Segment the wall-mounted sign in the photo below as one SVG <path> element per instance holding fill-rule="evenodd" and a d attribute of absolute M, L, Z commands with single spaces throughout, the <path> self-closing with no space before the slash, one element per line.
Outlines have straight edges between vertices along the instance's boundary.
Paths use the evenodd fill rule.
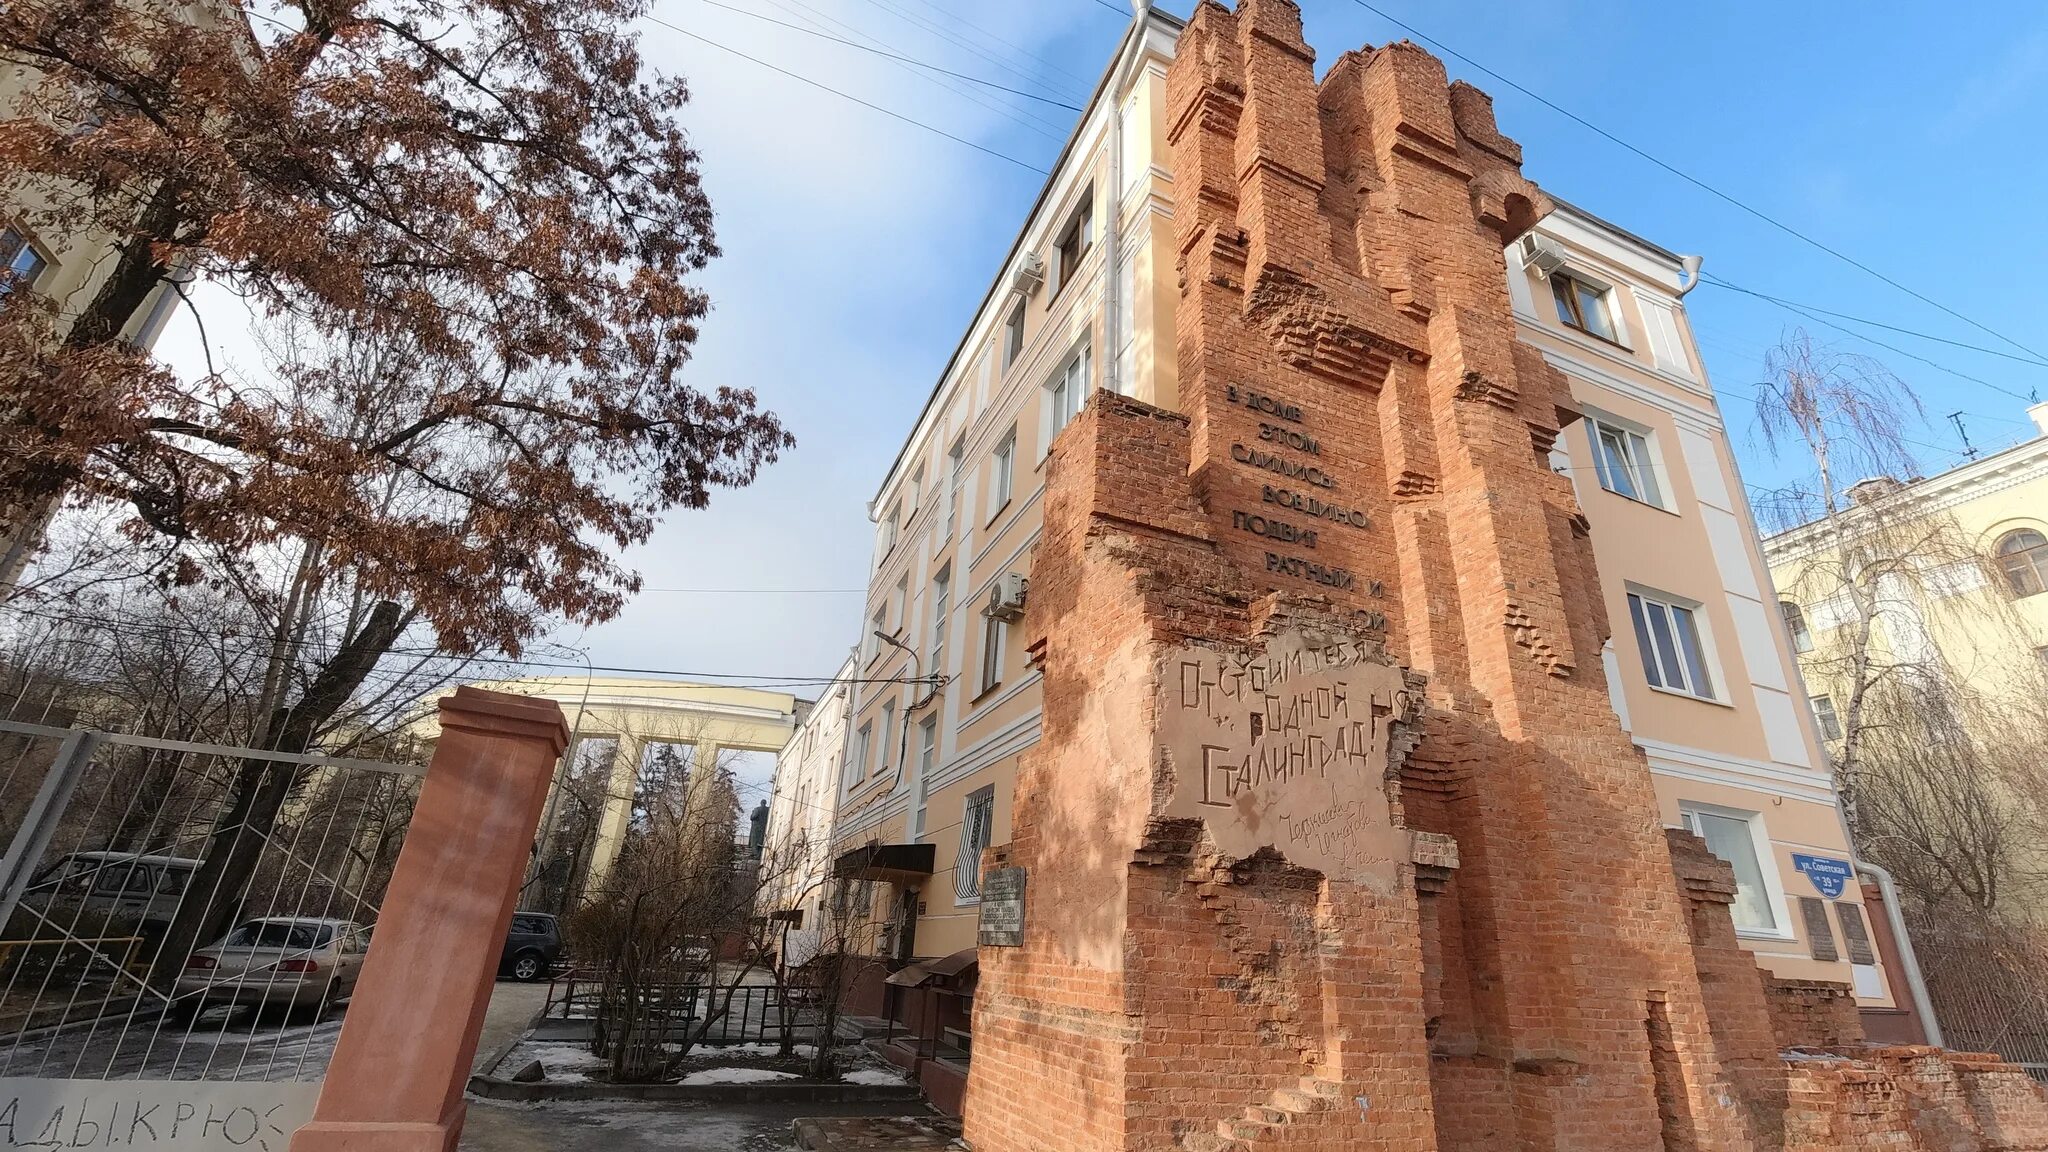
<path fill-rule="evenodd" d="M 977 945 L 985 947 L 1020 947 L 1023 943 L 1026 873 L 1023 867 L 1000 867 L 989 869 L 983 879 L 980 898 Z"/>
<path fill-rule="evenodd" d="M 1842 894 L 1852 874 L 1852 868 L 1849 862 L 1839 859 L 1794 853 L 1792 857 L 1796 869 L 1807 876 L 1817 890 L 1829 900 L 1838 899 Z"/>

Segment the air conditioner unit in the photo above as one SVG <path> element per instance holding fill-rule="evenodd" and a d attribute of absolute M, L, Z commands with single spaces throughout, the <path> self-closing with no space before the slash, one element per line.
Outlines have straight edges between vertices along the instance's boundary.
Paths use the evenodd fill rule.
<path fill-rule="evenodd" d="M 1045 281 L 1046 267 L 1044 259 L 1036 253 L 1027 252 L 1022 257 L 1013 275 L 1011 286 L 1012 290 L 1028 295 L 1034 294 Z"/>
<path fill-rule="evenodd" d="M 1523 267 L 1535 269 L 1539 276 L 1546 278 L 1565 267 L 1566 259 L 1563 253 L 1535 235 L 1525 235 L 1521 241 Z"/>
<path fill-rule="evenodd" d="M 1018 573 L 1007 573 L 991 587 L 989 601 L 984 610 L 985 616 L 1012 623 L 1021 619 L 1024 612 L 1028 589 L 1028 578 Z"/>

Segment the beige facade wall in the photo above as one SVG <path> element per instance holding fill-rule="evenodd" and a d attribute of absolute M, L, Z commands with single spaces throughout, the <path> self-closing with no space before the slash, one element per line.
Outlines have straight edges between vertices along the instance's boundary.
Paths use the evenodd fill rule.
<path fill-rule="evenodd" d="M 1606 665 L 1617 711 L 1648 756 L 1669 824 L 1680 825 L 1694 811 L 1749 821 L 1772 926 L 1743 936 L 1761 962 L 1782 975 L 1856 982 L 1871 1006 L 1891 1004 L 1880 973 L 1811 959 L 1793 898 L 1816 893 L 1791 862 L 1793 852 L 1850 858 L 1828 775 L 1774 611 L 1774 599 L 1736 467 L 1679 298 L 1683 277 L 1677 257 L 1566 206 L 1537 230 L 1577 273 L 1605 288 L 1618 342 L 1604 341 L 1560 324 L 1548 283 L 1510 252 L 1511 288 L 1524 338 L 1569 376 L 1581 405 L 1644 434 L 1665 497 L 1661 508 L 1606 492 L 1597 478 L 1590 422 L 1571 426 L 1553 459 L 1574 478 L 1604 576 L 1612 642 Z M 974 945 L 977 903 L 961 876 L 971 800 L 984 788 L 995 798 L 986 844 L 1007 842 L 1017 754 L 1038 738 L 1039 683 L 1004 625 L 991 629 L 981 610 L 1005 573 L 1029 574 L 1045 448 L 1052 431 L 1046 385 L 1079 341 L 1099 341 L 1109 322 L 1098 243 L 1071 295 L 1050 285 L 1028 300 L 1029 334 L 1017 363 L 1003 369 L 1001 335 L 1014 256 L 874 503 L 882 544 L 868 604 L 929 663 L 934 577 L 944 568 L 951 577 L 941 670 L 950 679 L 930 706 L 912 716 L 902 768 L 876 762 L 842 782 L 840 844 L 932 842 L 936 872 L 922 890 L 915 953 L 938 956 Z M 1177 406 L 1172 315 L 1178 292 L 1171 242 L 1162 76 L 1175 22 L 1155 15 L 1145 45 L 1128 44 L 1116 70 L 1135 77 L 1124 91 L 1125 154 L 1152 157 L 1142 177 L 1125 164 L 1125 254 L 1137 258 L 1128 367 L 1114 382 L 1120 390 L 1164 407 Z M 1654 689 L 1645 680 L 1626 601 L 1632 586 L 1698 607 L 1714 678 L 1712 700 Z M 1108 185 L 1108 126 L 1101 102 L 1091 110 L 1023 236 L 1022 249 L 1049 252 L 1078 188 Z M 870 726 L 870 759 L 879 761 L 883 710 L 892 700 L 898 729 L 916 687 L 862 690 L 854 724 Z M 1009 501 L 995 500 L 992 454 L 1013 427 L 1019 447 Z M 965 476 L 954 532 L 947 533 L 945 465 L 952 444 L 964 444 Z M 862 676 L 910 676 L 909 658 L 877 643 Z M 985 631 L 1001 637 L 1000 675 L 991 686 L 980 677 Z M 934 724 L 934 755 L 921 756 L 920 724 Z M 1108 386 L 1099 357 L 1090 366 L 1094 386 Z M 887 519 L 901 508 L 892 544 Z M 901 754 L 901 730 L 887 748 Z"/>

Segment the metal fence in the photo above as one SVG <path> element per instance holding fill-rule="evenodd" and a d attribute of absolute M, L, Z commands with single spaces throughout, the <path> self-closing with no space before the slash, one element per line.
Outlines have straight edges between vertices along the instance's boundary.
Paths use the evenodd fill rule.
<path fill-rule="evenodd" d="M 821 1020 L 814 998 L 804 988 L 782 988 L 772 984 L 708 985 L 700 980 L 684 980 L 641 989 L 643 1018 L 653 1023 L 653 1043 L 679 1043 L 687 1036 L 694 1042 L 713 1046 L 779 1041 L 786 1027 L 798 1042 L 814 1042 Z M 572 971 L 552 983 L 542 1018 L 562 1022 L 588 1021 L 595 1029 L 606 1016 L 606 985 L 600 976 Z"/>
<path fill-rule="evenodd" d="M 1949 925 L 1943 930 L 1914 924 L 1912 933 L 1931 1003 L 1947 1047 L 1954 1050 L 1992 1052 L 2025 1069 L 2034 1079 L 2048 1084 L 2048 977 L 2043 974 L 2044 949 L 2038 942 L 2020 933 L 1982 929 L 1961 932 Z"/>
<path fill-rule="evenodd" d="M 17 829 L 0 865 L 0 1080 L 317 1081 L 322 1075 L 367 948 L 424 769 L 413 766 L 0 721 L 0 826 Z"/>

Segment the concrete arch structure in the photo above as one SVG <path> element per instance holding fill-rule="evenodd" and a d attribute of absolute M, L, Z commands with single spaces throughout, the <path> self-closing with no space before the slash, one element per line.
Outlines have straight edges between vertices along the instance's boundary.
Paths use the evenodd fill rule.
<path fill-rule="evenodd" d="M 788 741 L 806 704 L 791 693 L 660 679 L 570 675 L 477 683 L 476 688 L 556 701 L 570 723 L 571 737 L 549 793 L 548 812 L 553 813 L 566 767 L 575 763 L 581 744 L 615 740 L 607 797 L 581 890 L 586 893 L 602 884 L 619 855 L 631 818 L 636 780 L 647 747 L 660 744 L 684 744 L 694 748 L 694 764 L 711 764 L 720 750 L 778 753 Z"/>

